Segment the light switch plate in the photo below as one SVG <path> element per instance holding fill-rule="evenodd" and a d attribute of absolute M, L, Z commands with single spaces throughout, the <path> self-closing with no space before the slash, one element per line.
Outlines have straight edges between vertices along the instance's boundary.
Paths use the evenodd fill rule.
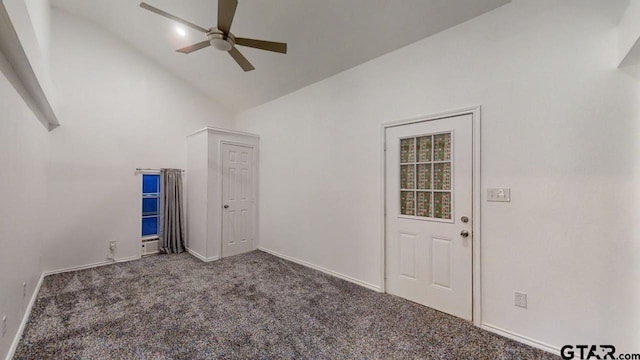
<path fill-rule="evenodd" d="M 487 201 L 492 202 L 510 202 L 511 200 L 510 191 L 511 193 L 510 188 L 491 188 L 487 189 Z"/>

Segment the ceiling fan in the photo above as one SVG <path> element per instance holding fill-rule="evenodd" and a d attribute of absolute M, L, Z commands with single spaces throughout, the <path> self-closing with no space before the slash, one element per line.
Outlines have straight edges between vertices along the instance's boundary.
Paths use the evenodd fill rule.
<path fill-rule="evenodd" d="M 245 72 L 250 71 L 255 69 L 251 63 L 236 49 L 236 45 L 245 46 L 275 52 L 287 54 L 287 44 L 283 43 L 252 39 L 236 37 L 230 31 L 231 26 L 236 10 L 238 4 L 237 0 L 218 0 L 218 26 L 207 29 L 175 16 L 144 2 L 140 2 L 140 7 L 180 23 L 184 25 L 204 33 L 206 36 L 207 40 L 176 50 L 178 52 L 186 54 L 211 46 L 219 50 L 228 52 Z"/>

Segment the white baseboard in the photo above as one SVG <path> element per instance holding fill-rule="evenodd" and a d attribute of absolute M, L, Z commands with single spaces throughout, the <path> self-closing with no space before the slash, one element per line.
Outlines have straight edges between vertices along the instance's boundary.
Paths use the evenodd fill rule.
<path fill-rule="evenodd" d="M 217 256 L 209 258 L 207 258 L 191 249 L 187 248 L 187 251 L 192 255 L 200 260 L 204 262 L 210 262 L 214 261 L 219 260 L 219 257 Z"/>
<path fill-rule="evenodd" d="M 42 284 L 45 276 L 44 273 L 42 273 L 36 286 L 34 290 L 30 300 L 25 311 L 23 318 L 20 324 L 17 332 L 12 343 L 6 358 L 6 360 L 11 360 L 15 354 L 18 345 L 30 316 L 33 307 Z"/>
<path fill-rule="evenodd" d="M 487 323 L 481 323 L 480 328 L 485 330 L 505 337 L 527 345 L 543 350 L 556 355 L 560 357 L 560 348 L 556 347 L 534 339 L 515 333 Z"/>
<path fill-rule="evenodd" d="M 46 276 L 63 273 L 82 270 L 103 266 L 115 263 L 115 261 L 104 261 L 102 262 L 101 262 L 89 264 L 77 266 L 54 270 L 45 271 L 43 274 Z"/>
<path fill-rule="evenodd" d="M 141 259 L 141 255 L 136 255 L 128 257 L 127 257 L 115 259 L 114 263 L 120 263 L 132 261 Z"/>
<path fill-rule="evenodd" d="M 319 271 L 327 274 L 356 284 L 377 292 L 382 292 L 380 287 L 340 273 L 322 267 L 302 260 L 267 249 L 262 247 L 258 247 L 258 250 L 268 253 L 275 256 Z"/>
<path fill-rule="evenodd" d="M 132 256 L 123 258 L 119 258 L 114 260 L 110 260 L 89 264 L 60 269 L 47 271 L 43 272 L 44 276 L 76 271 L 89 269 L 117 263 L 121 263 L 140 259 L 141 258 L 140 254 L 135 256 Z"/>

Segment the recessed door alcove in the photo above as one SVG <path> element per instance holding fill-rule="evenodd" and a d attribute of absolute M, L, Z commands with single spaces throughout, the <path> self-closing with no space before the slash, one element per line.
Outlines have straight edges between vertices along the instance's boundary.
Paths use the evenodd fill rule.
<path fill-rule="evenodd" d="M 259 135 L 208 127 L 191 134 L 187 138 L 187 217 L 187 247 L 189 252 L 203 261 L 213 261 L 223 257 L 257 249 L 257 227 L 258 221 L 257 194 Z"/>

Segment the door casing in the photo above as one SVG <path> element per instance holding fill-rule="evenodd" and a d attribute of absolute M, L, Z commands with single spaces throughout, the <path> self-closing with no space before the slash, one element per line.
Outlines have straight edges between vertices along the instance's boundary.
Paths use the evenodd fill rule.
<path fill-rule="evenodd" d="M 472 235 L 472 311 L 473 323 L 477 326 L 481 326 L 481 294 L 480 257 L 481 241 L 480 232 L 481 184 L 480 169 L 481 111 L 481 106 L 474 106 L 453 111 L 388 122 L 382 124 L 381 133 L 381 176 L 382 180 L 381 193 L 381 221 L 380 262 L 381 266 L 380 283 L 380 292 L 386 292 L 386 175 L 386 132 L 388 128 L 422 122 L 444 119 L 462 115 L 472 115 L 472 121 L 472 191 L 472 222 L 473 226 Z"/>

